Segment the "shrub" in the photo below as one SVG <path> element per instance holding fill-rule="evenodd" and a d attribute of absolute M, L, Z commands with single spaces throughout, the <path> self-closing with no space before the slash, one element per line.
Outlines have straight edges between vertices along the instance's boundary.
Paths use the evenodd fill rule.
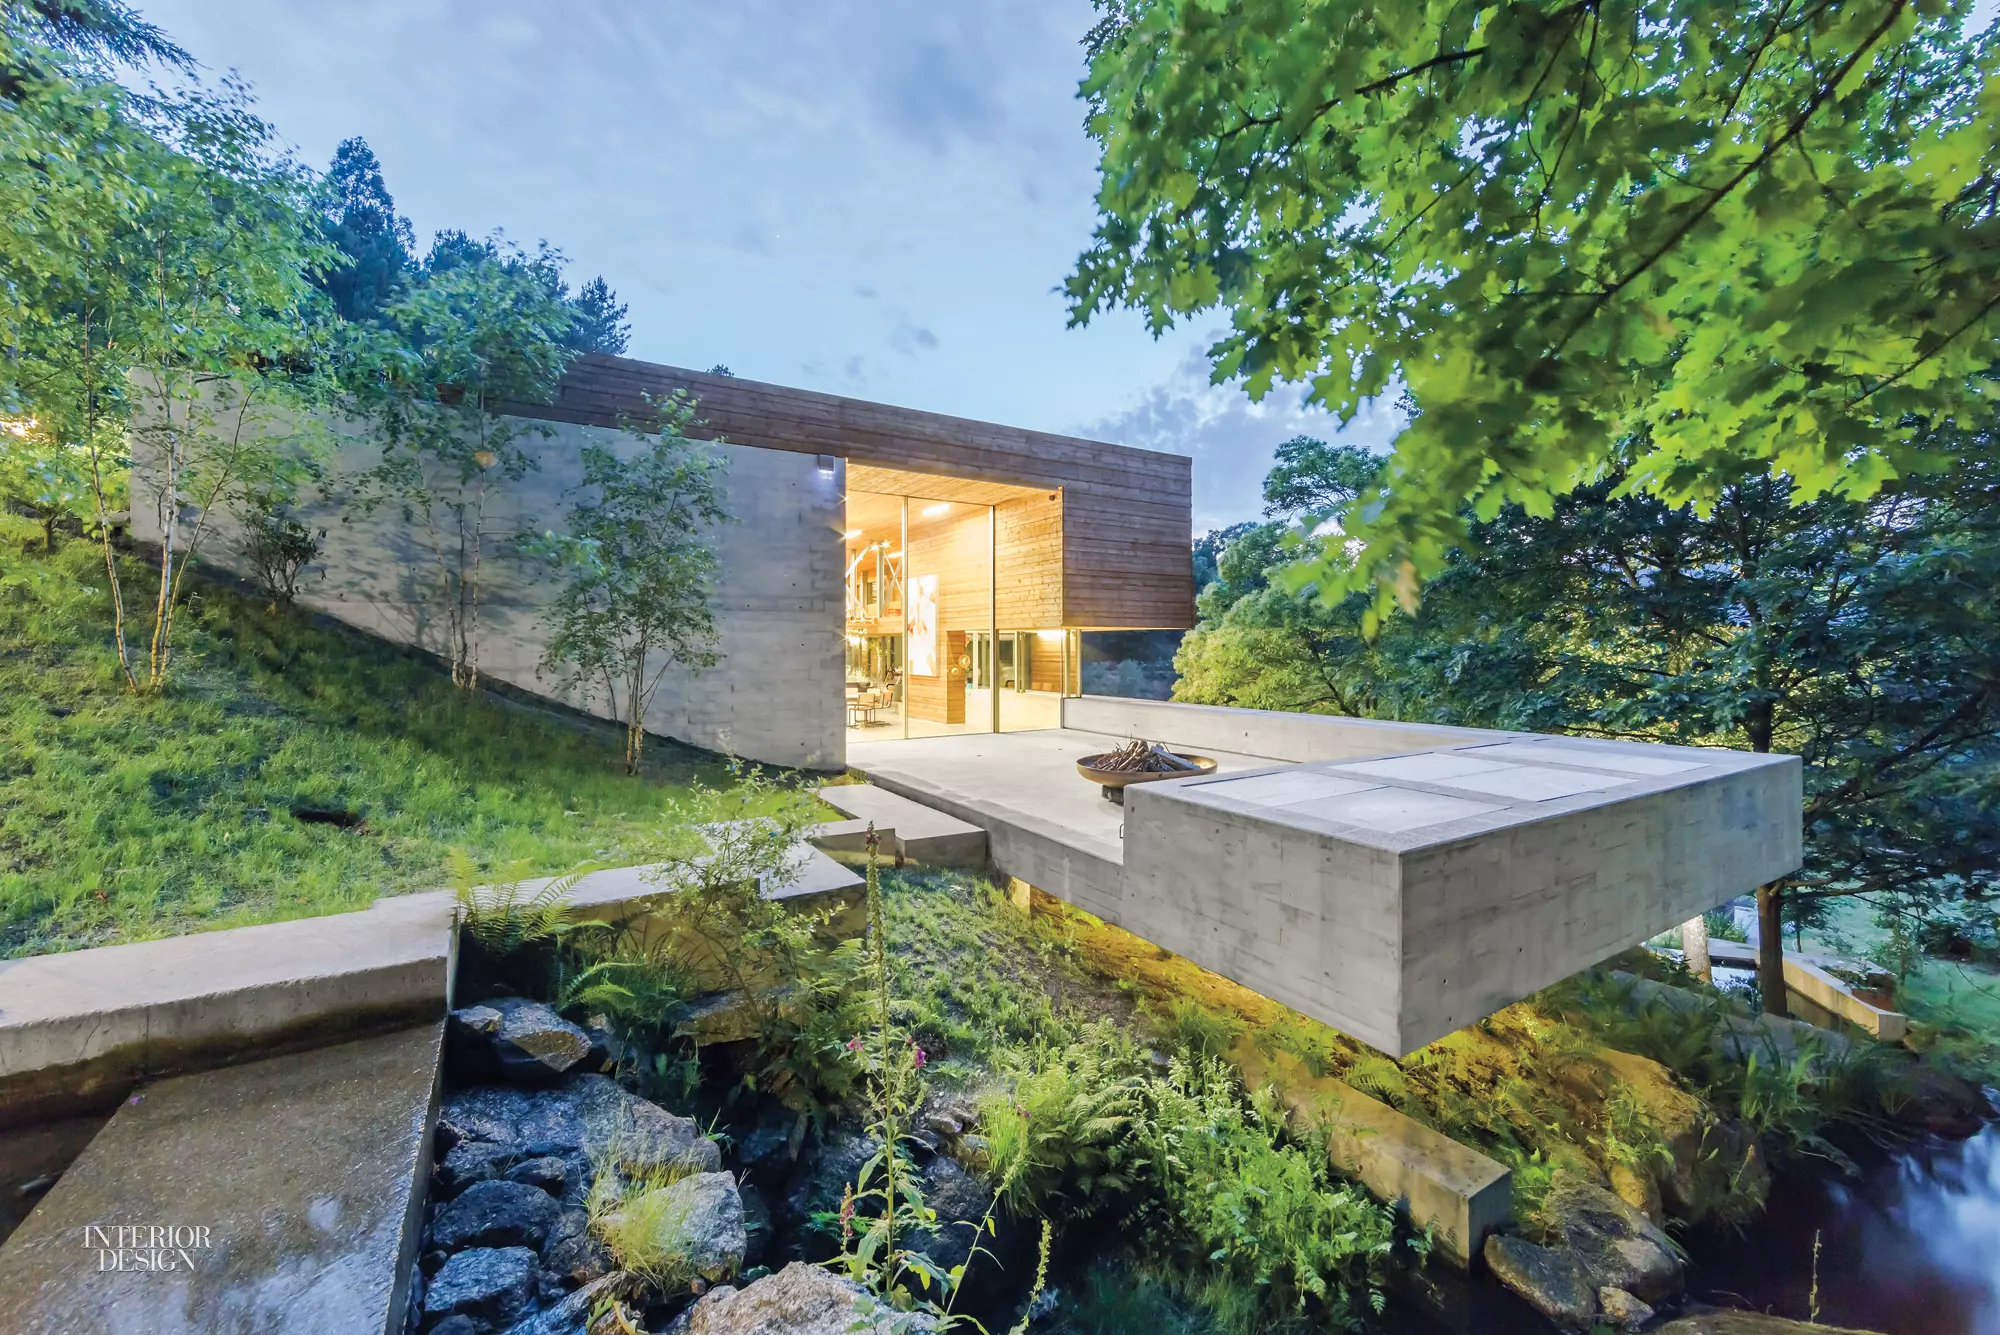
<path fill-rule="evenodd" d="M 1394 1235 L 1394 1215 L 1358 1188 L 1332 1179 L 1325 1150 L 1286 1143 L 1273 1116 L 1241 1097 L 1234 1075 L 1220 1061 L 1176 1061 L 1152 1087 L 1150 1112 L 1142 1126 L 1149 1173 L 1169 1225 L 1162 1239 L 1185 1253 L 1192 1292 L 1231 1331 L 1262 1331 L 1289 1319 L 1306 1317 L 1336 1327 L 1358 1327 L 1366 1312 L 1379 1311 Z"/>

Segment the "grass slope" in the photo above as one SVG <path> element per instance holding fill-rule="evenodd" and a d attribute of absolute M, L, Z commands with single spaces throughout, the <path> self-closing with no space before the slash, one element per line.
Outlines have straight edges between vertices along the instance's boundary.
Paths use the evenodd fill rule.
<path fill-rule="evenodd" d="M 616 730 L 506 699 L 462 697 L 433 661 L 297 612 L 272 613 L 246 594 L 196 580 L 181 627 L 177 675 L 162 697 L 127 693 L 116 668 L 102 559 L 91 544 L 73 541 L 50 557 L 24 548 L 25 530 L 0 528 L 0 956 L 38 953 L 360 907 L 376 896 L 441 884 L 446 850 L 462 846 L 483 868 L 522 861 L 534 872 L 558 872 L 585 860 L 638 861 L 673 800 L 696 778 L 724 778 L 717 756 L 664 743 L 653 748 L 643 777 L 624 776 Z M 311 809 L 360 816 L 357 828 L 302 821 L 291 813 Z M 130 562 L 122 574 L 134 604 L 151 597 L 146 571 Z"/>

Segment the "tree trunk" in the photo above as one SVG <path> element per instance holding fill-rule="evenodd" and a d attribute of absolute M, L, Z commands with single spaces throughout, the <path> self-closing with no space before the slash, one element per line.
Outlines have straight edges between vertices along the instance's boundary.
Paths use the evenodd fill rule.
<path fill-rule="evenodd" d="M 1709 950 L 1709 935 L 1705 916 L 1698 915 L 1681 926 L 1681 939 L 1685 967 L 1704 982 L 1712 982 L 1712 968 Z"/>
<path fill-rule="evenodd" d="M 1776 1016 L 1789 1016 L 1783 966 L 1782 917 L 1783 891 L 1778 881 L 1759 886 L 1757 893 L 1759 932 L 1758 980 L 1763 1013 Z"/>

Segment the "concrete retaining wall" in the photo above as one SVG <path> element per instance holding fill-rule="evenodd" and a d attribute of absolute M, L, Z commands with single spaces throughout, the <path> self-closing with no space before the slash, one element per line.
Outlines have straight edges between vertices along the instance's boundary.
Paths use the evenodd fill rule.
<path fill-rule="evenodd" d="M 712 599 L 723 660 L 712 669 L 670 671 L 646 717 L 649 732 L 787 767 L 838 769 L 846 763 L 842 681 L 844 460 L 736 445 L 717 445 L 726 461 L 725 504 L 732 519 L 709 535 L 720 567 Z M 379 459 L 379 448 L 351 421 L 321 421 L 340 443 L 325 484 L 308 496 L 302 518 L 326 531 L 323 559 L 308 575 L 299 602 L 387 640 L 440 652 L 446 631 L 432 596 L 440 581 L 434 557 L 396 506 L 385 505 L 366 515 L 351 499 L 355 480 Z M 625 432 L 521 420 L 521 444 L 539 466 L 516 483 L 498 485 L 489 504 L 479 660 L 482 673 L 527 690 L 555 696 L 555 682 L 536 673 L 548 637 L 537 618 L 552 593 L 543 567 L 507 555 L 511 535 L 561 528 L 581 473 L 580 447 L 591 440 L 628 452 L 636 442 Z M 141 541 L 157 541 L 161 528 L 153 471 L 143 456 L 134 463 L 133 533 Z M 201 559 L 243 575 L 242 531 L 231 515 L 217 515 Z M 609 713 L 596 695 L 576 695 L 567 702 L 600 715 Z"/>

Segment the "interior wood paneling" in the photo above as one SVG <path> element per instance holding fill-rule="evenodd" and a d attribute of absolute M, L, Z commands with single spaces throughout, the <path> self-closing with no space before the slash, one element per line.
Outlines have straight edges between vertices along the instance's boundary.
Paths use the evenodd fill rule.
<path fill-rule="evenodd" d="M 966 720 L 966 678 L 958 660 L 967 652 L 967 634 L 959 629 L 941 634 L 942 671 L 934 677 L 911 675 L 907 678 L 908 709 L 911 717 L 940 723 L 963 724 Z"/>
<path fill-rule="evenodd" d="M 1061 494 L 1059 525 L 1064 579 L 1059 623 L 1072 628 L 1183 628 L 1193 625 L 1191 462 L 1188 458 L 591 353 L 575 362 L 551 405 L 505 405 L 505 411 L 544 419 L 616 427 L 647 412 L 647 399 L 683 390 L 695 396 L 708 431 L 720 439 L 766 448 L 843 457 L 849 462 L 850 487 L 857 472 L 872 468 L 927 475 L 927 488 L 984 483 Z M 970 492 L 943 498 L 978 503 Z"/>

